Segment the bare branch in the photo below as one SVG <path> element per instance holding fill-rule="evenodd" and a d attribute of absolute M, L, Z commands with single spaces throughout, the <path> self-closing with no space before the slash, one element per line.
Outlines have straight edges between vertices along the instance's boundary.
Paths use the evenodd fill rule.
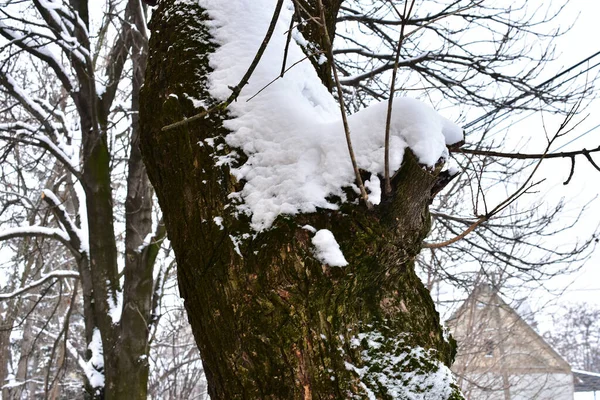
<path fill-rule="evenodd" d="M 54 271 L 45 275 L 41 278 L 22 287 L 10 293 L 6 293 L 0 294 L 0 300 L 6 300 L 11 299 L 29 291 L 41 285 L 50 280 L 56 279 L 75 278 L 79 278 L 79 273 L 74 271 Z"/>
<path fill-rule="evenodd" d="M 402 23 L 395 57 L 389 96 L 387 112 L 386 116 L 385 135 L 384 166 L 384 191 L 388 196 L 392 191 L 390 180 L 390 162 L 389 158 L 390 144 L 390 131 L 393 101 L 395 94 L 395 90 L 397 71 L 398 71 L 400 54 L 404 38 L 404 32 L 406 24 Z M 402 21 L 405 21 L 410 15 L 416 0 L 412 0 L 407 10 L 408 3 L 405 0 L 403 14 L 401 15 Z M 392 7 L 396 8 L 392 1 Z"/>
<path fill-rule="evenodd" d="M 347 119 L 347 115 L 344 103 L 344 98 L 342 89 L 335 64 L 332 50 L 333 48 L 327 29 L 324 8 L 321 0 L 317 0 L 321 21 L 321 28 L 323 32 L 323 37 L 325 41 L 326 49 L 325 49 L 334 78 L 335 83 L 337 90 L 340 109 L 346 140 L 350 157 L 355 174 L 355 178 L 361 194 L 362 199 L 368 209 L 372 208 L 372 205 L 368 198 L 358 167 L 352 145 L 349 125 Z"/>

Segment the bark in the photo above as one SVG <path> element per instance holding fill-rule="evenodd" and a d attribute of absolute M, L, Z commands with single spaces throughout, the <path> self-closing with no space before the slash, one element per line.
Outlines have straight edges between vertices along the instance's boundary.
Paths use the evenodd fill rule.
<path fill-rule="evenodd" d="M 230 152 L 224 141 L 227 132 L 221 125 L 227 113 L 214 113 L 189 125 L 161 133 L 161 127 L 197 113 L 188 97 L 202 99 L 209 107 L 217 103 L 207 92 L 208 56 L 214 48 L 202 9 L 194 4 L 165 0 L 154 13 L 148 66 L 141 98 L 142 152 L 162 209 L 167 230 L 177 258 L 179 285 L 196 341 L 200 349 L 212 399 L 331 399 L 366 398 L 365 383 L 379 399 L 394 398 L 387 390 L 366 377 L 361 378 L 349 365 L 369 367 L 369 373 L 376 374 L 378 366 L 369 361 L 388 351 L 407 352 L 418 347 L 430 350 L 428 358 L 408 357 L 402 372 L 428 373 L 436 370 L 436 359 L 450 366 L 456 346 L 444 339 L 433 301 L 414 271 L 414 259 L 430 226 L 428 207 L 431 191 L 440 168 L 429 171 L 423 168 L 409 152 L 393 184 L 395 191 L 371 212 L 361 205 L 345 204 L 338 211 L 322 210 L 312 214 L 278 218 L 270 230 L 256 234 L 250 230 L 248 217 L 235 215 L 228 195 L 243 185 L 232 177 L 227 166 L 215 166 L 214 157 Z M 310 231 L 300 228 L 306 224 L 333 232 L 349 264 L 342 269 L 323 265 L 313 257 Z M 381 334 L 385 343 L 379 352 L 360 337 Z M 207 138 L 215 138 L 214 148 L 197 144 Z M 223 217 L 223 229 L 212 221 L 215 217 Z M 451 398 L 460 398 L 454 390 Z"/>

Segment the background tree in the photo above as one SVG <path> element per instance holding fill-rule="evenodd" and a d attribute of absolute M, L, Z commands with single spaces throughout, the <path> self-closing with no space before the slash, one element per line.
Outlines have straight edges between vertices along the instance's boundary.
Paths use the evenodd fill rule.
<path fill-rule="evenodd" d="M 160 304 L 166 280 L 172 285 L 172 272 L 167 273 L 169 255 L 158 255 L 165 232 L 153 203 L 153 195 L 139 151 L 139 96 L 147 55 L 146 9 L 138 0 L 97 2 L 79 1 L 32 1 L 23 2 L 3 1 L 0 16 L 1 53 L 0 76 L 0 169 L 0 242 L 3 261 L 0 301 L 0 381 L 5 399 L 43 394 L 44 398 L 81 397 L 82 382 L 89 398 L 146 399 L 150 360 L 158 373 L 171 377 L 150 358 L 150 342 L 169 325 L 167 321 L 159 326 L 159 312 L 169 312 Z M 197 353 L 184 351 L 177 337 L 169 342 L 189 357 L 179 356 L 180 364 L 197 357 Z"/>
<path fill-rule="evenodd" d="M 574 304 L 567 304 L 563 306 L 561 311 L 552 317 L 552 329 L 544 333 L 544 338 L 570 363 L 573 368 L 592 372 L 596 372 L 600 371 L 600 310 L 592 305 L 585 303 L 578 303 Z"/>
<path fill-rule="evenodd" d="M 391 2 L 294 1 L 294 19 L 282 21 L 283 3 L 257 2 L 245 9 L 237 34 L 215 37 L 235 19 L 223 2 L 202 2 L 198 5 L 164 0 L 153 15 L 150 59 L 142 99 L 142 150 L 165 217 L 165 223 L 177 257 L 181 292 L 206 369 L 209 391 L 213 398 L 293 398 L 365 396 L 368 392 L 386 399 L 411 388 L 407 383 L 381 385 L 382 379 L 402 381 L 402 372 L 385 369 L 390 352 L 405 352 L 407 361 L 413 348 L 433 350 L 425 365 L 416 362 L 406 370 L 441 370 L 452 361 L 453 346 L 445 341 L 430 296 L 414 273 L 414 261 L 430 228 L 429 203 L 450 171 L 441 176 L 442 164 L 427 170 L 407 151 L 400 171 L 382 187 L 370 186 L 384 193 L 380 205 L 370 206 L 361 182 L 381 182 L 353 165 L 360 196 L 350 189 L 331 201 L 336 207 L 316 208 L 311 212 L 279 216 L 267 230 L 256 229 L 256 221 L 239 211 L 237 201 L 250 184 L 231 175 L 258 151 L 253 140 L 235 142 L 229 131 L 240 127 L 229 120 L 249 115 L 255 95 L 272 96 L 278 83 L 276 74 L 264 80 L 260 57 L 265 64 L 283 61 L 280 76 L 289 75 L 299 65 L 286 57 L 298 40 L 325 87 L 337 95 L 343 113 L 345 96 L 356 110 L 374 99 L 392 98 L 397 91 L 422 92 L 436 103 L 442 100 L 493 110 L 551 109 L 569 112 L 586 89 L 538 84 L 538 75 L 551 56 L 548 47 L 528 47 L 527 37 L 543 42 L 558 33 L 545 34 L 542 27 L 553 20 L 554 13 L 529 14 L 525 4 L 497 8 L 475 1 L 411 2 L 398 6 Z M 460 165 L 466 172 L 462 188 L 472 189 L 472 217 L 435 212 L 436 235 L 431 238 L 432 257 L 475 230 L 484 244 L 466 240 L 475 255 L 487 253 L 501 265 L 539 275 L 540 264 L 520 257 L 527 249 L 541 247 L 533 239 L 552 230 L 543 215 L 530 231 L 514 202 L 537 187 L 533 176 L 539 164 L 519 164 L 519 159 L 542 159 L 569 130 L 566 122 L 545 138 L 543 150 L 528 157 L 515 157 L 507 151 L 505 163 L 489 162 L 494 141 L 486 142 L 486 125 L 467 136 L 480 161 L 468 150 L 451 149 L 467 155 Z M 247 63 L 228 84 L 229 90 L 216 93 L 214 80 L 228 75 L 219 51 L 227 46 L 248 47 L 235 42 L 250 35 L 257 37 L 255 57 L 228 56 Z M 332 231 L 349 265 L 340 269 L 314 258 L 313 236 L 308 226 Z M 485 195 L 494 182 L 482 179 L 483 172 L 506 173 L 505 183 L 524 169 L 524 177 L 495 205 Z M 566 251 L 549 252 L 554 259 L 568 263 L 579 259 L 591 240 Z M 462 197 L 445 196 L 443 206 L 454 203 L 456 213 L 464 210 Z M 402 81 L 388 88 L 386 72 L 400 74 Z M 251 129 L 266 129 L 273 119 L 257 120 Z M 518 71 L 508 68 L 518 59 L 530 62 Z M 507 253 L 499 245 L 514 244 L 518 250 Z M 456 246 L 447 256 L 460 262 Z M 274 106 L 271 111 L 275 118 L 285 107 Z M 307 74 L 304 88 L 311 94 L 311 81 Z M 308 41 L 297 38 L 296 26 Z M 291 92 L 298 81 L 287 81 Z M 340 24 L 353 32 L 346 36 Z M 519 227 L 507 234 L 516 220 Z M 481 121 L 491 121 L 493 112 Z"/>

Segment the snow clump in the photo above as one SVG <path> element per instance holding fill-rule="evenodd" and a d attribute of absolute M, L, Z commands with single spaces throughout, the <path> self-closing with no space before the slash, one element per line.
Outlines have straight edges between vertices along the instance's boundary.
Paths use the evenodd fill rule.
<path fill-rule="evenodd" d="M 326 229 L 322 229 L 317 231 L 312 239 L 312 243 L 315 247 L 315 257 L 322 262 L 331 266 L 340 267 L 346 266 L 348 264 L 332 232 Z"/>
<path fill-rule="evenodd" d="M 237 209 L 252 216 L 252 229 L 258 231 L 268 229 L 279 215 L 316 212 L 317 208 L 337 209 L 338 205 L 329 200 L 332 195 L 346 201 L 343 187 L 355 187 L 355 178 L 348 151 L 338 105 L 333 97 L 321 83 L 311 63 L 307 60 L 299 63 L 254 98 L 249 99 L 280 74 L 290 19 L 293 13 L 292 1 L 286 0 L 273 36 L 247 86 L 243 88 L 239 97 L 229 108 L 231 117 L 223 125 L 232 132 L 224 138 L 229 146 L 241 149 L 249 158 L 241 165 L 235 165 L 231 156 L 221 162 L 230 164 L 235 177 L 246 182 L 239 195 L 244 200 Z M 198 0 L 211 19 L 208 23 L 217 48 L 210 58 L 210 64 L 213 70 L 209 77 L 209 90 L 214 99 L 225 100 L 231 93 L 230 87 L 236 86 L 253 60 L 266 32 L 274 10 L 275 1 L 269 0 L 236 0 L 224 1 Z M 410 147 L 423 165 L 432 166 L 448 155 L 446 146 L 462 140 L 462 129 L 439 114 L 429 106 L 410 98 L 396 98 L 393 105 L 390 145 L 390 166 L 392 174 L 400 168 L 405 149 Z M 358 167 L 375 175 L 384 173 L 384 143 L 387 103 L 377 103 L 348 117 Z M 306 58 L 300 47 L 293 39 L 288 51 L 287 66 Z M 372 187 L 373 203 L 378 203 L 379 190 Z M 301 37 L 300 33 L 295 30 L 293 37 Z"/>

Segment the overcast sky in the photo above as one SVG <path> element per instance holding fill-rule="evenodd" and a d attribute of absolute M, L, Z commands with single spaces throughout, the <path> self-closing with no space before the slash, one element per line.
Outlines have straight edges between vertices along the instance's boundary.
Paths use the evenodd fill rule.
<path fill-rule="evenodd" d="M 600 43 L 597 39 L 600 35 L 600 24 L 597 18 L 600 7 L 597 2 L 586 0 L 572 0 L 561 20 L 567 24 L 577 18 L 572 30 L 564 37 L 558 40 L 559 65 L 568 66 L 600 50 Z M 549 193 L 549 198 L 563 196 L 567 199 L 571 199 L 568 203 L 574 211 L 600 194 L 600 172 L 595 170 L 583 157 L 577 160 L 574 178 L 568 186 L 561 185 L 568 175 L 570 166 L 569 160 L 548 163 L 543 172 L 547 178 L 554 181 L 554 187 Z M 596 303 L 600 307 L 600 247 L 594 256 L 587 262 L 582 271 L 571 277 L 558 278 L 550 283 L 558 289 L 568 286 L 573 281 L 561 299 L 572 301 Z M 600 146 L 600 128 L 592 129 L 600 123 L 600 100 L 594 100 L 581 114 L 588 117 L 577 130 L 575 136 L 586 134 L 561 150 L 590 149 Z M 600 202 L 597 198 L 592 203 L 584 221 L 579 225 L 578 233 L 585 238 L 600 222 Z M 591 79 L 597 75 L 600 69 L 596 68 L 590 76 Z M 600 164 L 600 155 L 595 155 L 596 164 Z M 600 57 L 596 57 L 594 63 L 600 62 Z M 600 97 L 597 89 L 596 97 Z"/>
<path fill-rule="evenodd" d="M 548 239 L 548 244 L 556 247 L 577 241 L 586 241 L 600 224 L 600 199 L 594 199 L 600 195 L 600 172 L 595 170 L 584 157 L 577 157 L 575 173 L 568 186 L 561 184 L 568 178 L 571 165 L 569 159 L 545 161 L 535 178 L 546 179 L 540 193 L 529 197 L 533 201 L 541 199 L 549 206 L 555 206 L 563 197 L 569 212 L 561 214 L 561 218 L 558 224 L 568 225 L 586 203 L 589 209 L 575 229 Z M 563 275 L 546 282 L 545 287 L 552 291 L 524 289 L 519 293 L 513 293 L 515 298 L 526 298 L 529 306 L 536 314 L 536 318 L 542 331 L 549 328 L 549 316 L 553 314 L 559 305 L 565 302 L 586 302 L 600 307 L 600 245 L 598 250 L 579 272 L 569 275 Z M 573 25 L 570 31 L 555 41 L 557 60 L 551 63 L 544 71 L 548 75 L 539 80 L 546 79 L 595 53 L 600 51 L 600 24 L 597 19 L 600 6 L 589 0 L 571 0 L 561 14 L 557 24 L 564 28 Z M 522 142 L 523 137 L 531 137 L 536 139 L 531 140 L 524 152 L 539 152 L 544 151 L 543 126 L 551 133 L 560 125 L 563 117 L 546 114 L 527 113 L 513 117 L 513 121 L 528 115 L 524 120 L 508 129 L 494 129 L 492 133 L 497 131 L 499 136 L 508 136 L 508 143 Z M 586 101 L 586 107 L 581 111 L 578 120 L 585 119 L 567 139 L 554 148 L 559 151 L 597 148 L 600 144 L 600 128 L 592 129 L 600 124 L 600 100 Z M 442 300 L 459 300 L 465 293 L 453 292 L 441 297 Z M 586 76 L 590 80 L 598 75 L 600 68 L 597 67 Z M 442 318 L 448 318 L 450 311 L 441 306 Z M 600 154 L 594 156 L 596 163 L 600 165 Z M 600 63 L 600 56 L 592 60 L 592 64 Z M 499 126 L 510 125 L 509 119 Z M 596 96 L 600 98 L 600 90 L 596 90 Z M 579 139 L 570 141 L 581 135 Z"/>

